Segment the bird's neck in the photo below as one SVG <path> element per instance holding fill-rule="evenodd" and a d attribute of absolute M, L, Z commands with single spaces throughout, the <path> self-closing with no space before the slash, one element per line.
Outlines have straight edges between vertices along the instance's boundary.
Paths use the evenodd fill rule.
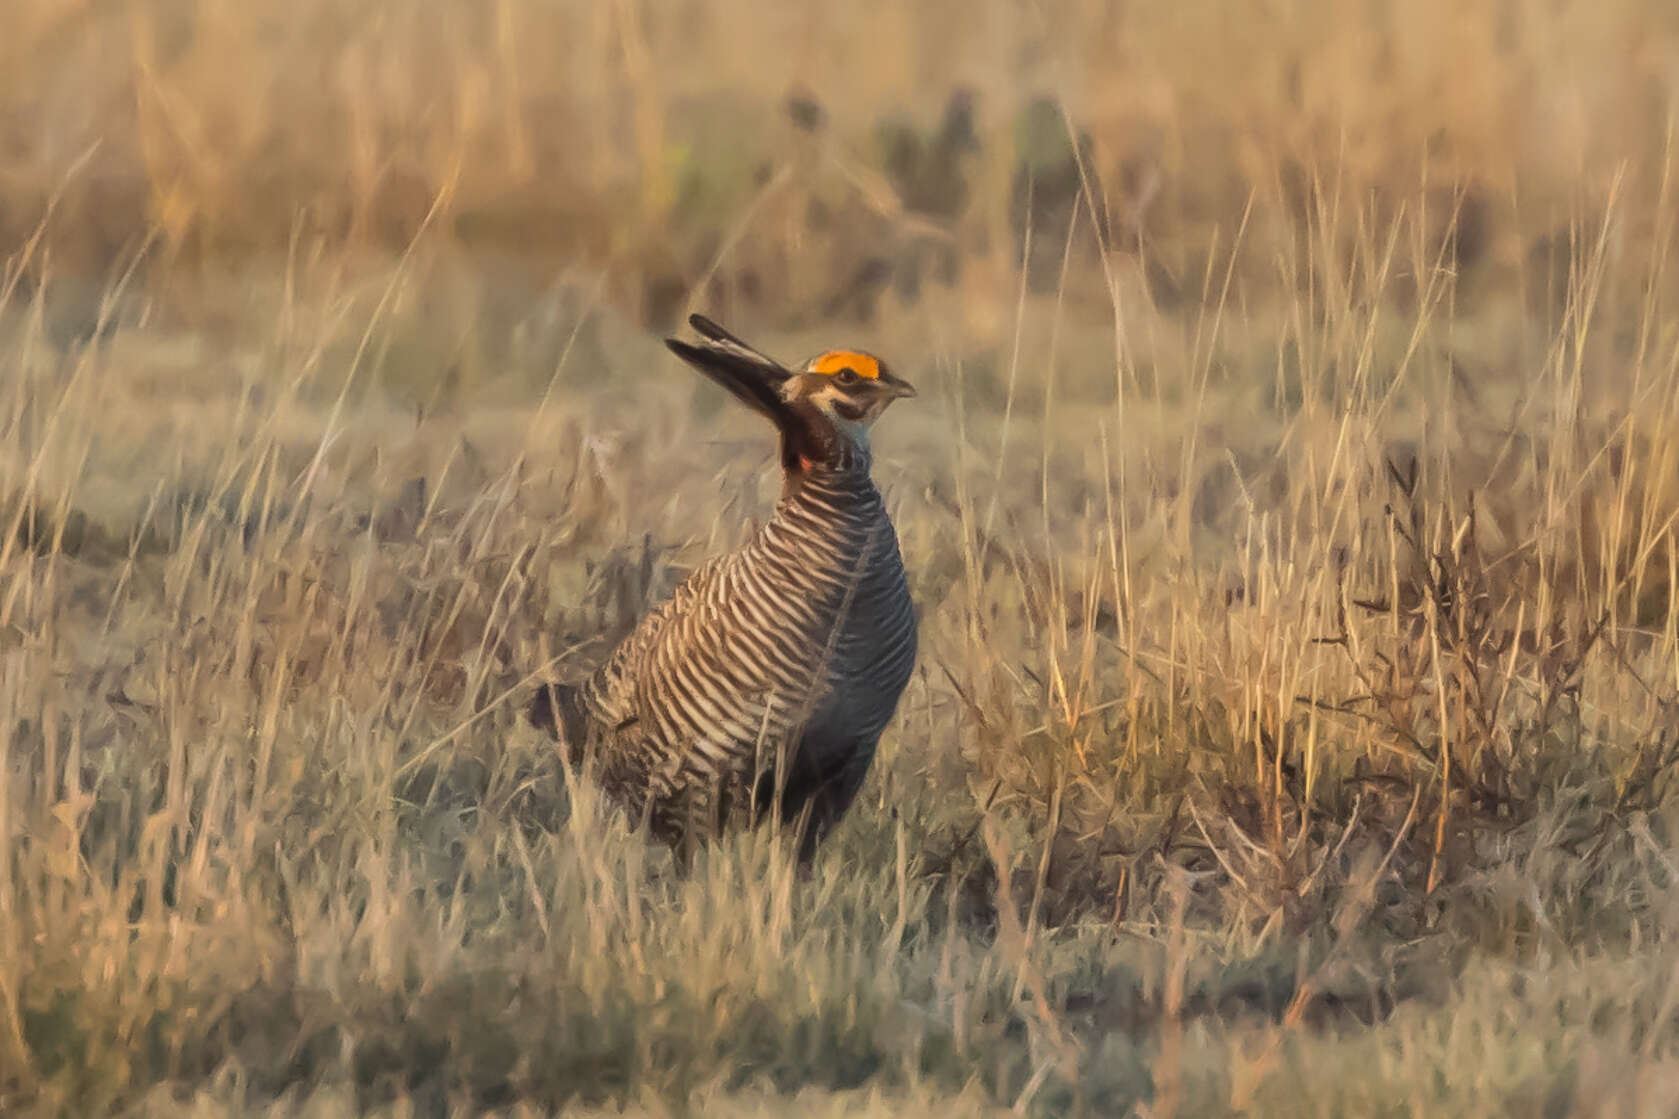
<path fill-rule="evenodd" d="M 801 453 L 783 456 L 783 499 L 790 497 L 808 484 L 824 490 L 846 491 L 872 488 L 871 473 L 872 460 L 868 446 L 841 439 L 821 449 L 821 454 L 808 453 L 817 448 L 797 448 Z"/>
<path fill-rule="evenodd" d="M 871 466 L 871 457 L 866 430 L 860 427 L 840 427 L 827 415 L 812 407 L 795 409 L 782 431 L 781 461 L 784 473 L 783 497 L 789 496 L 809 481 L 819 480 L 827 484 L 867 483 Z"/>

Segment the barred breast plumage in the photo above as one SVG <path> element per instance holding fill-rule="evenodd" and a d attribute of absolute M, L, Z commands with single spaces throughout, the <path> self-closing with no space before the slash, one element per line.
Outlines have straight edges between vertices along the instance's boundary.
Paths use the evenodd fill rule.
<path fill-rule="evenodd" d="M 532 721 L 554 730 L 575 762 L 591 756 L 604 792 L 667 841 L 705 840 L 729 823 L 761 820 L 771 810 L 799 829 L 805 857 L 854 799 L 914 667 L 918 628 L 895 532 L 871 476 L 867 429 L 889 402 L 914 392 L 872 356 L 846 350 L 825 354 L 793 373 L 697 315 L 691 322 L 710 344 L 696 347 L 672 341 L 672 350 L 777 423 L 781 436 L 784 493 L 770 520 L 737 552 L 707 562 L 643 620 L 602 666 L 577 688 L 544 688 L 531 707 Z"/>

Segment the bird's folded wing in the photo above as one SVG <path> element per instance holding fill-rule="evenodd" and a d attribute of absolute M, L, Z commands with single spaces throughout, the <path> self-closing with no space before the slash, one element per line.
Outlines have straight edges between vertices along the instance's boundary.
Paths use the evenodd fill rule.
<path fill-rule="evenodd" d="M 714 577 L 717 560 L 704 564 L 679 585 L 671 597 L 643 616 L 631 632 L 581 689 L 583 706 L 591 720 L 604 729 L 615 729 L 640 717 L 636 699 L 642 676 L 651 660 L 652 652 L 669 628 L 694 609 L 703 590 Z"/>

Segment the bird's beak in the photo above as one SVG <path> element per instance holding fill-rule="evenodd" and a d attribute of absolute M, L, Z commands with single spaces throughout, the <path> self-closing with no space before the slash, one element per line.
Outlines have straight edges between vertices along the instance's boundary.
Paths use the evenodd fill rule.
<path fill-rule="evenodd" d="M 782 410 L 781 387 L 792 374 L 784 366 L 746 344 L 704 316 L 692 315 L 689 321 L 691 326 L 707 340 L 696 346 L 676 339 L 666 339 L 667 348 L 756 411 L 776 418 Z"/>
<path fill-rule="evenodd" d="M 916 389 L 908 382 L 887 371 L 881 375 L 880 382 L 891 389 L 891 399 L 916 397 L 917 393 Z"/>

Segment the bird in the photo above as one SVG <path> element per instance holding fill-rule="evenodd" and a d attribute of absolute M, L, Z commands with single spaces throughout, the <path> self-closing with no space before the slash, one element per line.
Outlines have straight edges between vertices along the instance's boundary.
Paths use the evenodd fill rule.
<path fill-rule="evenodd" d="M 772 516 L 738 550 L 708 559 L 645 617 L 592 674 L 578 684 L 542 684 L 526 711 L 528 721 L 555 737 L 569 765 L 588 765 L 607 799 L 686 856 L 731 828 L 778 820 L 804 864 L 854 800 L 912 674 L 917 654 L 918 623 L 894 526 L 871 475 L 870 429 L 893 401 L 917 395 L 882 359 L 863 351 L 833 349 L 792 369 L 745 343 L 702 314 L 688 319 L 701 342 L 665 341 L 672 352 L 777 427 L 783 486 Z"/>

